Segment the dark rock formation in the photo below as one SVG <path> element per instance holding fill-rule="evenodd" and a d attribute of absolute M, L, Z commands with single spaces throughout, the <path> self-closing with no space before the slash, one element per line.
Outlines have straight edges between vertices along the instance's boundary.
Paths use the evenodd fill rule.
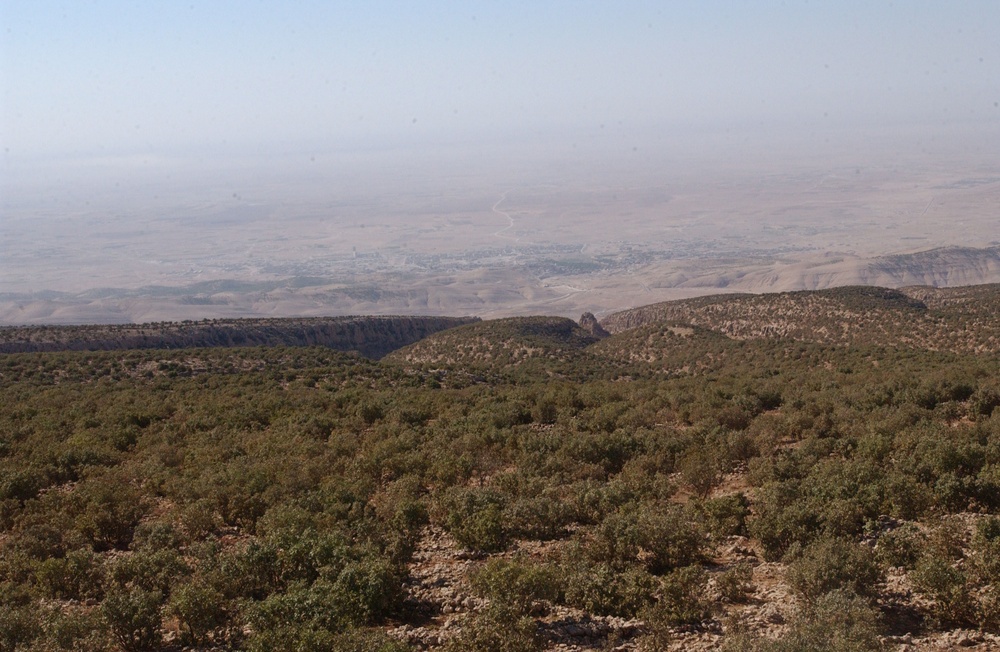
<path fill-rule="evenodd" d="M 594 315 L 589 312 L 584 312 L 580 318 L 579 323 L 580 327 L 594 337 L 601 338 L 607 337 L 611 334 L 606 329 L 602 327 Z"/>

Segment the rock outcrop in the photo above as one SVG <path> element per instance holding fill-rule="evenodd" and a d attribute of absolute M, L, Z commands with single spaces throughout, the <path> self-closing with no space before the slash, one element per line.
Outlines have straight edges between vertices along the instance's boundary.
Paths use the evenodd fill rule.
<path fill-rule="evenodd" d="M 592 312 L 584 312 L 580 318 L 579 324 L 582 329 L 591 335 L 598 338 L 604 338 L 610 336 L 610 333 L 602 327 Z"/>

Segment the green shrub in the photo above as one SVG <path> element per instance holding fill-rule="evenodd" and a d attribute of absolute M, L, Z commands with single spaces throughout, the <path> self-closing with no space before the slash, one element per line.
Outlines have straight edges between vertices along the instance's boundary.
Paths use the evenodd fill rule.
<path fill-rule="evenodd" d="M 357 628 L 343 632 L 333 637 L 329 652 L 407 652 L 411 648 L 404 643 L 389 637 L 381 631 Z"/>
<path fill-rule="evenodd" d="M 877 597 L 879 584 L 883 581 L 882 573 L 876 562 L 873 553 L 867 548 L 838 538 L 821 538 L 800 551 L 793 551 L 789 553 L 793 558 L 787 569 L 786 578 L 792 589 L 808 604 L 814 603 L 823 595 L 832 591 L 843 589 L 872 600 Z"/>
<path fill-rule="evenodd" d="M 764 558 L 769 561 L 779 561 L 794 543 L 804 544 L 813 539 L 820 530 L 820 516 L 814 508 L 801 498 L 800 482 L 769 482 L 759 491 L 754 505 L 756 514 L 748 523 L 749 534 L 760 542 Z"/>
<path fill-rule="evenodd" d="M 930 552 L 920 559 L 910 576 L 917 591 L 934 601 L 930 613 L 933 620 L 940 625 L 965 625 L 974 624 L 976 620 L 976 604 L 973 592 L 965 573 L 946 558 Z"/>
<path fill-rule="evenodd" d="M 656 602 L 644 612 L 644 618 L 652 628 L 701 623 L 711 617 L 714 611 L 713 606 L 708 594 L 708 575 L 701 566 L 686 566 L 672 571 L 660 579 Z"/>
<path fill-rule="evenodd" d="M 24 649 L 42 633 L 41 619 L 37 606 L 29 604 L 20 605 L 0 603 L 0 651 L 9 652 Z"/>
<path fill-rule="evenodd" d="M 533 619 L 515 610 L 498 606 L 492 607 L 470 616 L 463 622 L 460 633 L 443 647 L 446 652 L 535 652 L 543 649 L 543 639 L 539 636 L 537 625 Z"/>
<path fill-rule="evenodd" d="M 101 603 L 101 612 L 113 636 L 122 648 L 128 652 L 138 652 L 155 647 L 160 642 L 161 608 L 164 599 L 159 591 L 148 591 L 141 588 L 132 588 L 128 589 L 112 588 Z"/>
<path fill-rule="evenodd" d="M 251 604 L 245 614 L 252 631 L 248 644 L 249 650 L 318 650 L 329 649 L 334 634 L 355 624 L 352 612 L 354 597 L 341 591 L 332 582 L 321 580 L 309 585 L 303 582 L 291 585 L 286 592 L 272 594 L 260 602 Z"/>
<path fill-rule="evenodd" d="M 925 539 L 919 530 L 912 524 L 908 523 L 883 533 L 878 538 L 875 550 L 876 558 L 882 566 L 887 568 L 898 567 L 912 570 L 920 556 L 924 546 Z"/>
<path fill-rule="evenodd" d="M 41 490 L 50 483 L 42 470 L 31 468 L 25 469 L 4 469 L 0 475 L 0 500 L 14 500 L 22 503 L 36 497 Z"/>
<path fill-rule="evenodd" d="M 996 633 L 1000 632 L 1000 587 L 994 584 L 990 584 L 983 589 L 979 596 L 977 607 L 976 618 L 977 622 L 982 629 L 989 632 Z"/>
<path fill-rule="evenodd" d="M 983 519 L 979 522 L 972 542 L 971 557 L 968 564 L 970 574 L 980 583 L 986 585 L 1000 585 L 1000 518 L 994 516 Z"/>
<path fill-rule="evenodd" d="M 247 612 L 247 619 L 254 633 L 248 642 L 250 650 L 330 650 L 337 640 L 336 633 L 383 618 L 396 608 L 400 597 L 401 579 L 394 568 L 386 562 L 375 560 L 363 560 L 348 564 L 334 580 L 321 578 L 311 584 L 302 581 L 293 583 L 284 592 L 271 594 L 260 602 L 252 604 Z"/>
<path fill-rule="evenodd" d="M 662 574 L 674 568 L 691 564 L 701 557 L 704 540 L 694 521 L 680 509 L 673 506 L 644 505 L 620 510 L 604 519 L 586 538 L 583 551 L 592 562 L 609 564 L 616 568 L 623 569 L 639 563 L 652 574 Z"/>
<path fill-rule="evenodd" d="M 199 499 L 184 506 L 180 511 L 180 523 L 184 531 L 186 540 L 190 543 L 201 540 L 217 532 L 220 520 L 215 511 L 214 502 L 208 499 Z"/>
<path fill-rule="evenodd" d="M 969 413 L 976 418 L 987 418 L 991 416 L 996 407 L 1000 406 L 1000 389 L 992 386 L 981 386 L 975 390 L 969 398 L 968 405 Z"/>
<path fill-rule="evenodd" d="M 717 452 L 705 445 L 692 448 L 681 458 L 678 464 L 682 479 L 695 495 L 701 498 L 706 498 L 719 483 L 722 476 Z"/>
<path fill-rule="evenodd" d="M 507 607 L 522 613 L 528 613 L 534 602 L 544 600 L 554 602 L 559 598 L 562 591 L 560 577 L 554 568 L 516 559 L 512 560 L 497 558 L 488 561 L 471 575 L 470 579 L 473 590 L 482 597 L 487 598 L 493 603 Z"/>
<path fill-rule="evenodd" d="M 221 576 L 220 581 L 224 594 L 230 598 L 243 598 L 255 600 L 262 600 L 272 593 L 281 589 L 284 585 L 278 547 L 272 543 L 251 540 L 246 546 L 229 550 L 218 556 L 218 569 Z"/>
<path fill-rule="evenodd" d="M 743 536 L 747 535 L 746 520 L 749 515 L 750 502 L 742 492 L 733 495 L 716 498 L 704 501 L 700 507 L 705 514 L 709 532 L 716 537 L 735 536 Z"/>
<path fill-rule="evenodd" d="M 754 587 L 752 582 L 753 576 L 753 566 L 749 563 L 741 562 L 718 574 L 715 579 L 716 588 L 721 599 L 726 602 L 735 603 L 744 602 L 753 591 Z"/>
<path fill-rule="evenodd" d="M 566 569 L 564 578 L 565 586 L 565 600 L 567 604 L 595 614 L 634 618 L 652 602 L 657 583 L 656 578 L 641 568 L 630 568 L 619 572 L 607 564 L 589 564 L 576 562 Z"/>
<path fill-rule="evenodd" d="M 44 620 L 44 632 L 41 638 L 41 646 L 37 642 L 34 648 L 41 652 L 53 652 L 57 650 L 70 650 L 84 652 L 110 652 L 117 648 L 108 632 L 108 628 L 99 611 L 68 609 L 59 609 L 48 613 Z"/>
<path fill-rule="evenodd" d="M 142 494 L 113 472 L 101 477 L 95 477 L 80 485 L 75 491 L 75 499 L 83 501 L 83 507 L 76 520 L 77 529 L 88 538 L 96 551 L 102 551 L 110 549 L 126 549 L 132 541 L 134 531 L 143 515 L 148 511 L 148 502 Z"/>
<path fill-rule="evenodd" d="M 150 550 L 177 549 L 181 543 L 181 537 L 172 523 L 163 521 L 142 522 L 135 528 L 133 544 L 133 548 Z"/>
<path fill-rule="evenodd" d="M 442 501 L 446 513 L 445 526 L 462 548 L 484 552 L 498 552 L 507 548 L 509 541 L 504 514 L 505 501 L 502 495 L 490 489 L 474 488 L 470 489 L 454 488 L 446 493 Z"/>
<path fill-rule="evenodd" d="M 164 596 L 169 595 L 172 587 L 179 579 L 190 575 L 191 569 L 177 551 L 167 549 L 153 551 L 141 550 L 119 558 L 112 564 L 108 573 L 109 579 L 120 587 L 137 587 L 150 591 L 158 592 Z"/>
<path fill-rule="evenodd" d="M 399 569 L 388 560 L 370 556 L 349 563 L 339 572 L 335 584 L 336 589 L 349 596 L 349 611 L 352 621 L 357 624 L 367 624 L 382 620 L 396 611 L 402 596 L 402 577 Z"/>
<path fill-rule="evenodd" d="M 535 540 L 549 540 L 558 538 L 564 535 L 566 526 L 572 521 L 572 513 L 569 507 L 562 501 L 546 496 L 519 498 L 510 502 L 504 510 L 504 518 L 511 535 L 521 538 Z"/>
<path fill-rule="evenodd" d="M 52 557 L 45 560 L 38 565 L 35 572 L 36 581 L 44 594 L 50 598 L 82 600 L 88 598 L 101 598 L 103 575 L 99 558 L 88 549 L 78 549 L 61 558 Z"/>
<path fill-rule="evenodd" d="M 885 649 L 880 640 L 881 628 L 880 613 L 864 599 L 844 590 L 837 590 L 820 596 L 812 607 L 801 612 L 791 623 L 787 633 L 778 640 L 758 639 L 745 635 L 730 637 L 723 648 L 724 652 L 880 652 Z"/>
<path fill-rule="evenodd" d="M 920 482 L 913 476 L 897 471 L 891 471 L 885 481 L 885 485 L 892 515 L 898 518 L 909 519 L 918 519 L 925 515 L 934 503 L 934 497 L 931 488 Z"/>
<path fill-rule="evenodd" d="M 185 639 L 190 643 L 197 645 L 205 643 L 210 632 L 224 624 L 227 616 L 225 598 L 218 590 L 202 581 L 194 581 L 178 587 L 172 594 L 167 606 L 168 613 L 176 617 L 185 634 Z"/>

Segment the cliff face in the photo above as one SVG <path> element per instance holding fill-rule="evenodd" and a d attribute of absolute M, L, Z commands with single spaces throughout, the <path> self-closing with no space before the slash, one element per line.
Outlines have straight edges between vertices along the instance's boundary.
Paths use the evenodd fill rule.
<path fill-rule="evenodd" d="M 323 346 L 342 351 L 356 351 L 369 358 L 380 358 L 392 351 L 418 341 L 431 334 L 461 325 L 479 321 L 478 317 L 411 317 L 405 316 L 373 317 L 355 317 L 215 320 L 198 322 L 168 322 L 133 325 L 67 326 L 0 328 L 0 353 L 77 350 L 164 349 L 246 346 Z"/>

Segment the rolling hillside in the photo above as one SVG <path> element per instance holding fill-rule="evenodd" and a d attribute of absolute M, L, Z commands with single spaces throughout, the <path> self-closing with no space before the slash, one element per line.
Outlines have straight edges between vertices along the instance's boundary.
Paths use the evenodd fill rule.
<path fill-rule="evenodd" d="M 1000 649 L 1000 359 L 995 343 L 1000 287 L 982 286 L 950 290 L 858 288 L 766 295 L 733 295 L 654 305 L 605 319 L 606 335 L 590 318 L 528 317 L 464 323 L 370 318 L 152 325 L 97 329 L 27 329 L 11 339 L 61 349 L 3 353 L 0 364 L 0 649 L 20 651 L 477 652 L 689 652 L 895 652 Z M 423 337 L 376 360 L 330 349 L 331 343 L 378 355 L 419 334 Z M 113 350 L 81 350 L 88 342 L 114 345 Z"/>
<path fill-rule="evenodd" d="M 846 287 L 828 290 L 752 295 L 722 295 L 661 303 L 612 314 L 602 320 L 601 325 L 610 332 L 619 333 L 650 324 L 666 321 L 697 325 L 737 339 L 784 339 L 835 344 L 862 344 L 977 353 L 1000 350 L 1000 285 L 945 289 L 914 287 L 897 290 L 864 286 Z"/>

